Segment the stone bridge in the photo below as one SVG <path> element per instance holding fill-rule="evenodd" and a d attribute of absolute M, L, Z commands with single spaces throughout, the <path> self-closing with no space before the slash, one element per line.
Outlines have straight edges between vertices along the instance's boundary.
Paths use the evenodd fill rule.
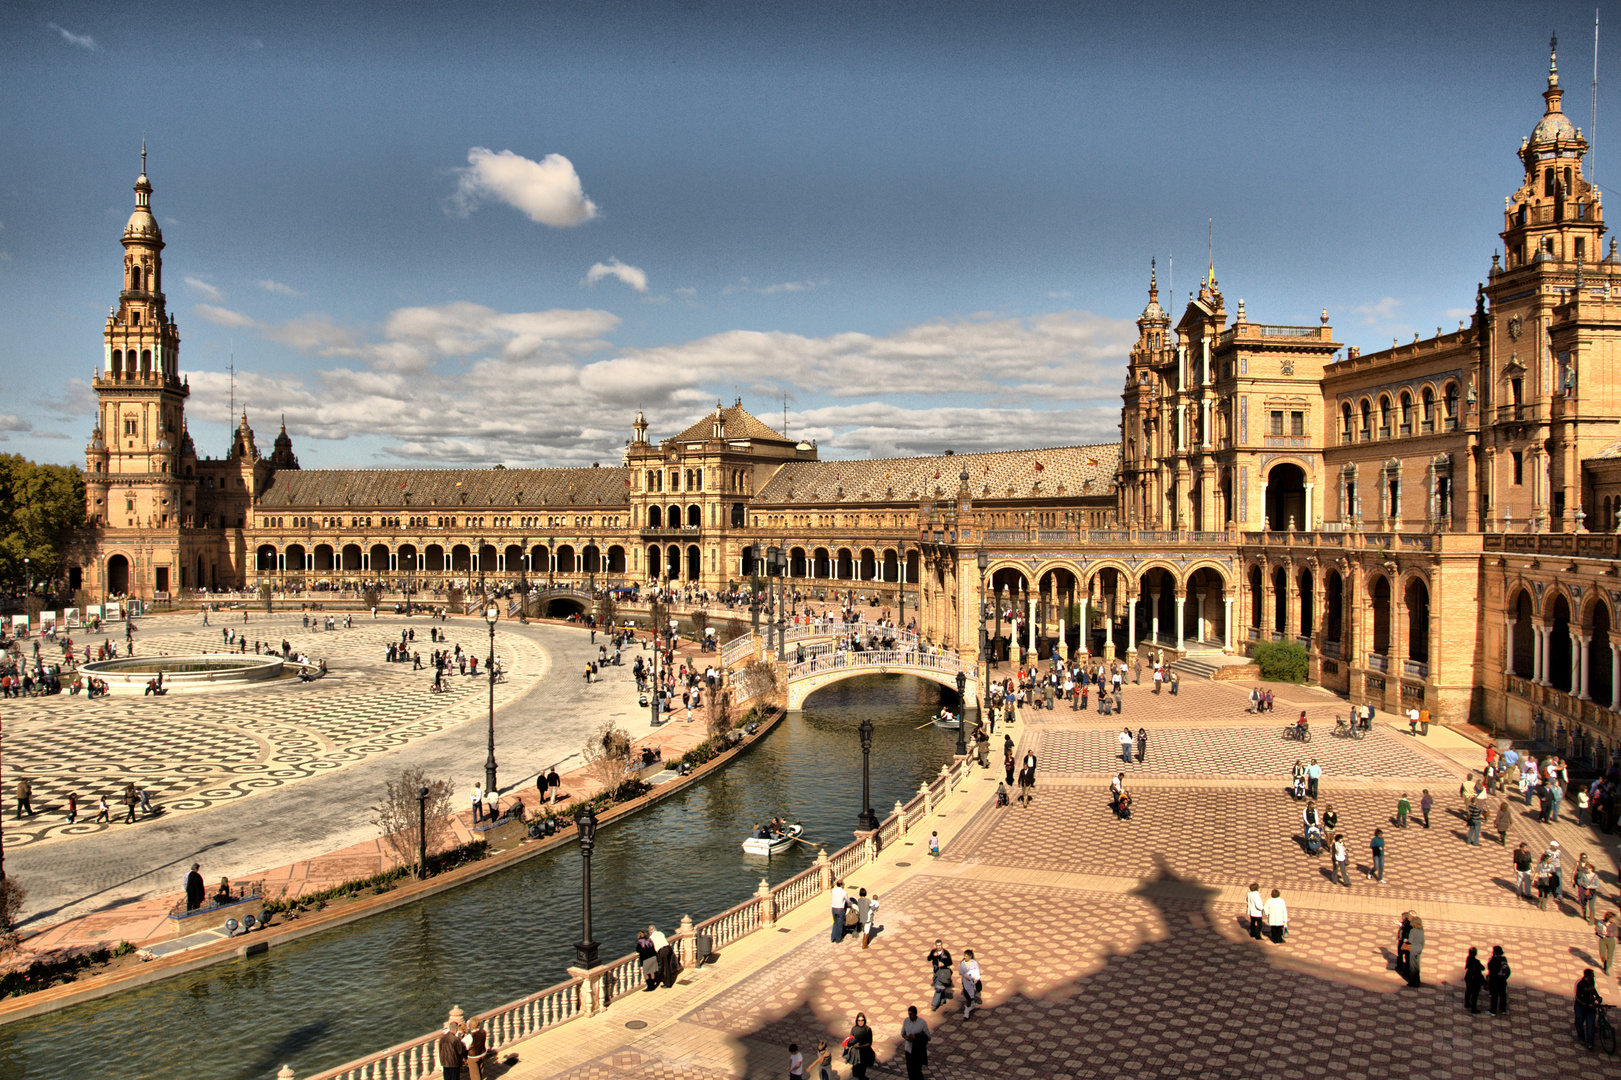
<path fill-rule="evenodd" d="M 846 651 L 812 657 L 801 662 L 784 664 L 784 674 L 787 687 L 787 708 L 791 711 L 801 710 L 806 699 L 817 690 L 836 682 L 859 676 L 877 674 L 907 674 L 932 681 L 955 691 L 959 672 L 967 676 L 965 695 L 970 703 L 979 697 L 979 681 L 972 664 L 964 665 L 955 653 L 931 653 L 912 648 L 890 650 Z"/>

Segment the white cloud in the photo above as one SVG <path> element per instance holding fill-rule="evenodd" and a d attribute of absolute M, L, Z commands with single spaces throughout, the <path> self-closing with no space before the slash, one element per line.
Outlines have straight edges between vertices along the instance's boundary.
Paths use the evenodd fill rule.
<path fill-rule="evenodd" d="M 187 276 L 183 278 L 183 283 L 204 299 L 215 304 L 224 302 L 225 296 L 221 290 L 209 283 L 196 277 Z"/>
<path fill-rule="evenodd" d="M 56 33 L 65 41 L 73 45 L 92 51 L 97 50 L 97 44 L 92 36 L 75 34 L 53 22 L 47 24 L 47 29 Z"/>
<path fill-rule="evenodd" d="M 1351 313 L 1363 316 L 1362 321 L 1364 325 L 1373 325 L 1381 321 L 1387 321 L 1395 317 L 1398 310 L 1402 305 L 1402 301 L 1392 297 L 1386 296 L 1375 302 L 1357 305 L 1350 308 Z"/>
<path fill-rule="evenodd" d="M 763 286 L 753 286 L 747 277 L 742 277 L 738 284 L 725 286 L 721 291 L 722 295 L 731 295 L 744 292 L 762 295 L 772 295 L 803 292 L 828 284 L 826 278 L 819 282 L 807 281 L 792 281 Z"/>
<path fill-rule="evenodd" d="M 31 431 L 33 427 L 31 422 L 14 414 L 0 414 L 0 431 L 9 432 L 24 432 Z"/>
<path fill-rule="evenodd" d="M 254 328 L 260 325 L 257 321 L 246 315 L 226 308 L 210 304 L 198 304 L 193 309 L 195 314 L 207 321 L 223 327 L 232 328 Z"/>
<path fill-rule="evenodd" d="M 692 287 L 676 287 L 673 291 L 676 295 L 689 300 L 697 295 L 697 289 Z"/>
<path fill-rule="evenodd" d="M 458 186 L 451 200 L 451 208 L 464 216 L 486 199 L 495 199 L 518 209 L 535 222 L 558 228 L 579 225 L 597 216 L 597 207 L 583 192 L 582 183 L 571 161 L 559 154 L 549 154 L 538 163 L 507 150 L 495 152 L 482 147 L 473 147 L 468 154 L 468 167 L 457 170 Z"/>
<path fill-rule="evenodd" d="M 980 315 L 938 320 L 883 335 L 840 333 L 817 337 L 778 332 L 730 331 L 671 346 L 614 349 L 607 338 L 621 325 L 617 316 L 593 309 L 509 312 L 461 302 L 396 310 L 374 327 L 343 326 L 317 313 L 260 330 L 265 337 L 332 362 L 312 374 L 239 374 L 238 393 L 263 410 L 283 411 L 298 430 L 326 440 L 369 434 L 385 439 L 385 459 L 426 461 L 579 464 L 616 461 L 637 408 L 645 409 L 656 435 L 677 432 L 740 387 L 768 423 L 783 393 L 806 405 L 790 419 L 793 435 L 818 438 L 827 456 L 891 455 L 944 449 L 1000 449 L 1115 438 L 1125 354 L 1136 332 L 1131 322 L 1072 312 L 1026 317 Z M 224 373 L 191 372 L 194 401 L 203 415 L 225 409 L 230 387 Z M 363 464 L 340 456 L 333 464 Z"/>
<path fill-rule="evenodd" d="M 611 258 L 606 262 L 597 262 L 589 270 L 582 284 L 593 285 L 597 282 L 609 277 L 615 278 L 642 294 L 647 294 L 647 275 L 642 269 L 621 262 L 616 258 Z"/>
<path fill-rule="evenodd" d="M 285 284 L 272 280 L 264 279 L 256 282 L 259 288 L 267 292 L 288 297 L 301 297 L 306 295 Z"/>

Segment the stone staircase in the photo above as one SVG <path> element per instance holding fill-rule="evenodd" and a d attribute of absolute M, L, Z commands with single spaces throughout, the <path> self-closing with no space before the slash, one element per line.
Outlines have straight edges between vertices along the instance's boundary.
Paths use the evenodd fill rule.
<path fill-rule="evenodd" d="M 1228 656 L 1219 649 L 1209 647 L 1191 646 L 1186 649 L 1186 655 L 1169 665 L 1172 670 L 1176 671 L 1184 678 L 1192 677 L 1210 680 L 1220 668 L 1235 665 L 1249 663 L 1248 658 L 1240 656 Z"/>

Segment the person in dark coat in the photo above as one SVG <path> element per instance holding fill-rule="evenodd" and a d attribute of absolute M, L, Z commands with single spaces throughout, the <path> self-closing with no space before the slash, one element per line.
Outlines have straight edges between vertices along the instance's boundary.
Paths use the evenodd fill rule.
<path fill-rule="evenodd" d="M 1465 990 L 1464 1001 L 1465 1007 L 1470 1013 L 1479 1014 L 1479 997 L 1486 981 L 1485 968 L 1478 958 L 1478 949 L 1472 946 L 1468 952 L 1465 966 L 1464 981 Z"/>
<path fill-rule="evenodd" d="M 442 1071 L 443 1080 L 460 1080 L 467 1055 L 466 1047 L 462 1038 L 463 1033 L 461 1023 L 447 1023 L 437 1042 L 438 1055 Z"/>
<path fill-rule="evenodd" d="M 1494 1015 L 1507 1013 L 1506 989 L 1511 970 L 1501 945 L 1493 947 L 1493 953 L 1487 965 L 1487 972 L 1489 1003 L 1489 1012 Z"/>
<path fill-rule="evenodd" d="M 200 864 L 194 863 L 185 881 L 186 905 L 186 911 L 195 911 L 201 907 L 206 893 L 206 887 L 200 872 Z"/>
<path fill-rule="evenodd" d="M 876 1057 L 873 1048 L 873 1034 L 864 1013 L 858 1013 L 850 1033 L 851 1073 L 852 1080 L 867 1080 L 867 1069 L 875 1063 Z"/>

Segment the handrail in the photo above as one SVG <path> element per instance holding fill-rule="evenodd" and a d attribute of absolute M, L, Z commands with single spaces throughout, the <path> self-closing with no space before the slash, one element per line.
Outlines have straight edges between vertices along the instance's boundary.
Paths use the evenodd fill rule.
<path fill-rule="evenodd" d="M 961 661 L 956 653 L 927 653 L 914 649 L 846 651 L 836 653 L 829 657 L 817 656 L 787 666 L 787 679 L 791 681 L 834 670 L 871 667 L 889 667 L 894 666 L 921 667 L 955 673 L 963 669 Z"/>

